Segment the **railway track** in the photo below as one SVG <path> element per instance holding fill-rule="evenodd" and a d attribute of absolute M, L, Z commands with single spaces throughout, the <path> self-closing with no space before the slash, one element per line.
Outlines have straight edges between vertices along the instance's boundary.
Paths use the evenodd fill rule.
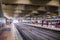
<path fill-rule="evenodd" d="M 25 40 L 60 40 L 59 36 L 60 38 L 60 34 L 56 33 L 51 30 L 41 29 L 43 28 L 38 29 L 40 28 L 37 28 L 30 26 L 22 24 L 15 24 L 15 25 L 20 33 L 24 36 Z"/>

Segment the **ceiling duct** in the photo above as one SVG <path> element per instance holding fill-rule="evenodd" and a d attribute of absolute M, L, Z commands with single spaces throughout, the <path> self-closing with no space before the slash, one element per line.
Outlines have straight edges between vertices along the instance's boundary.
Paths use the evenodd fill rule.
<path fill-rule="evenodd" d="M 58 7 L 56 6 L 47 6 L 45 7 L 47 11 L 54 12 L 58 12 Z"/>
<path fill-rule="evenodd" d="M 44 6 L 42 6 L 37 9 L 37 10 L 46 11 Z"/>
<path fill-rule="evenodd" d="M 42 4 L 40 3 L 44 4 L 52 0 L 30 0 L 32 4 Z"/>
<path fill-rule="evenodd" d="M 38 13 L 42 15 L 47 13 L 45 12 L 47 11 L 38 11 Z"/>
<path fill-rule="evenodd" d="M 2 3 L 5 3 L 3 4 L 8 3 L 13 3 L 17 1 L 18 0 L 2 0 Z"/>
<path fill-rule="evenodd" d="M 47 5 L 52 6 L 59 6 L 59 1 L 55 0 L 53 0 L 49 2 L 48 1 Z"/>
<path fill-rule="evenodd" d="M 32 13 L 39 13 L 36 11 L 32 11 Z"/>
<path fill-rule="evenodd" d="M 24 10 L 24 5 L 17 5 L 15 9 L 16 10 Z"/>
<path fill-rule="evenodd" d="M 39 8 L 41 6 L 39 5 L 25 5 L 25 9 L 28 10 L 35 10 Z"/>
<path fill-rule="evenodd" d="M 23 12 L 21 10 L 17 10 L 13 12 L 16 13 L 18 14 Z"/>

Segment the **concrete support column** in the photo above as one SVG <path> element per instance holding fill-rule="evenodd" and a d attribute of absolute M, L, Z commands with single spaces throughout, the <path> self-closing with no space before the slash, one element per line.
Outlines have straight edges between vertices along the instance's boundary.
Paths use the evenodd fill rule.
<path fill-rule="evenodd" d="M 58 14 L 60 17 L 60 6 L 58 9 Z"/>
<path fill-rule="evenodd" d="M 0 17 L 3 17 L 2 7 L 2 3 L 0 1 Z"/>

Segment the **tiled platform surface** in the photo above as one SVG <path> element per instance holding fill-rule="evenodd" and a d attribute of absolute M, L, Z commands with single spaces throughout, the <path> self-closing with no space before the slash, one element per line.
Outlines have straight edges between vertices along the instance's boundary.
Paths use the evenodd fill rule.
<path fill-rule="evenodd" d="M 6 38 L 6 40 L 23 40 L 23 39 L 19 33 L 18 32 L 18 31 L 13 24 L 9 25 L 6 25 L 6 27 L 12 29 L 9 31 L 4 32 L 4 34 Z"/>
<path fill-rule="evenodd" d="M 41 26 L 40 24 L 35 24 L 23 23 L 24 24 L 32 26 L 44 28 L 53 30 L 60 31 L 60 28 L 56 28 L 56 27 L 52 25 L 47 25 L 49 26 L 45 25 Z"/>
<path fill-rule="evenodd" d="M 0 31 L 1 32 L 0 35 L 0 40 L 13 40 L 12 36 L 10 35 L 12 35 L 11 32 L 10 28 L 11 30 L 11 25 L 7 25 L 3 28 L 4 29 Z"/>

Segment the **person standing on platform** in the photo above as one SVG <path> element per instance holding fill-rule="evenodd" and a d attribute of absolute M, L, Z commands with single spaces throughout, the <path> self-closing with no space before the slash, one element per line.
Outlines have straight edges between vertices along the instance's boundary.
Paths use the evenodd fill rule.
<path fill-rule="evenodd" d="M 48 28 L 48 21 L 46 21 L 46 24 Z"/>
<path fill-rule="evenodd" d="M 42 20 L 42 27 L 44 24 L 44 20 Z"/>

